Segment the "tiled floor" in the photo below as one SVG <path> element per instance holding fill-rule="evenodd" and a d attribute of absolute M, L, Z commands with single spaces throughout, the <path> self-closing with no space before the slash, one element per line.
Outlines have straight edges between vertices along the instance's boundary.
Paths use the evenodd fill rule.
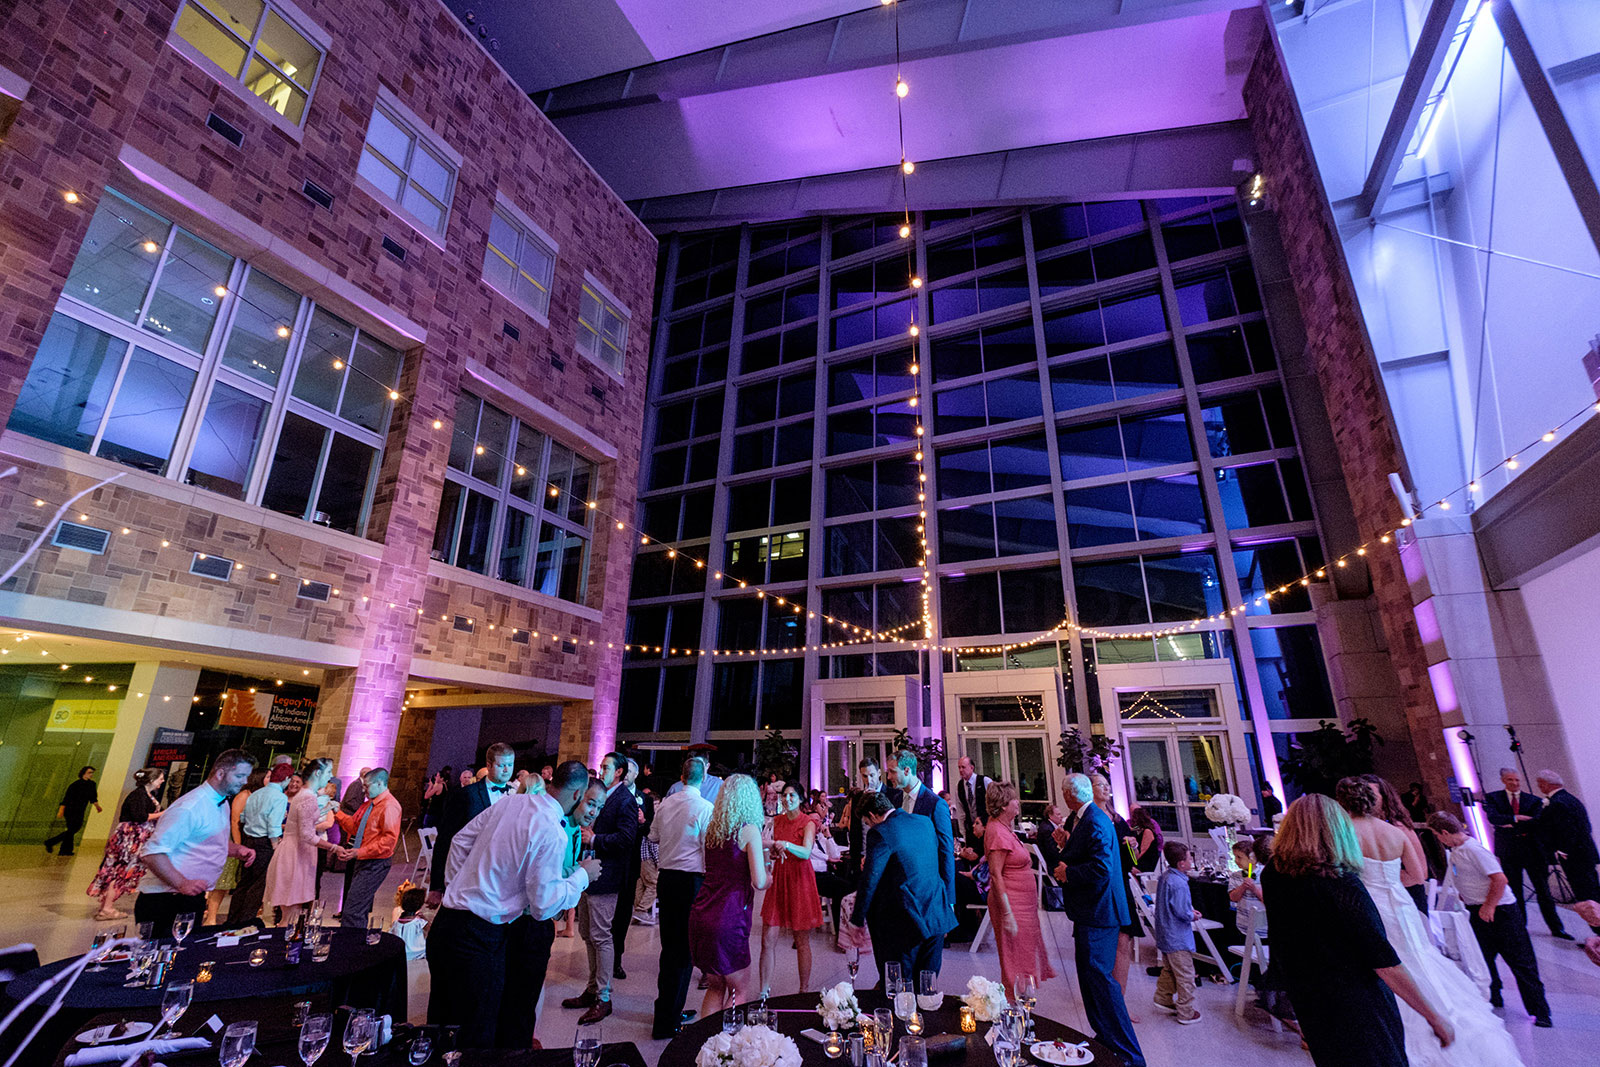
<path fill-rule="evenodd" d="M 84 950 L 90 937 L 94 902 L 83 893 L 101 858 L 93 846 L 70 859 L 47 856 L 40 847 L 0 846 L 0 944 L 33 941 L 46 961 Z M 1141 1042 L 1152 1067 L 1181 1064 L 1225 1064 L 1229 1067 L 1310 1064 L 1294 1036 L 1236 1018 L 1233 1013 L 1234 987 L 1207 985 L 1198 992 L 1203 1022 L 1185 1028 L 1150 1006 L 1155 981 L 1136 967 L 1127 996 Z M 1506 1022 L 1529 1067 L 1588 1067 L 1600 1061 L 1600 972 L 1573 944 L 1552 940 L 1535 917 L 1533 939 L 1553 1009 L 1555 1029 L 1538 1031 L 1516 1008 L 1515 987 L 1507 986 L 1512 1008 Z M 630 978 L 616 984 L 615 1013 L 606 1024 L 607 1040 L 634 1040 L 652 1061 L 664 1044 L 648 1039 L 659 943 L 655 927 L 633 926 L 624 963 Z M 559 999 L 580 991 L 587 973 L 581 941 L 557 938 L 549 972 L 546 1004 L 536 1032 L 546 1045 L 570 1045 L 578 1012 L 561 1009 Z M 1081 1028 L 1086 1025 L 1071 963 L 1071 942 L 1066 922 L 1051 914 L 1047 928 L 1052 957 L 1061 976 L 1041 986 L 1039 1012 Z M 972 973 L 998 977 L 998 966 L 992 945 L 974 957 L 963 947 L 945 953 L 943 976 L 946 989 L 961 988 Z M 847 978 L 843 958 L 817 933 L 813 985 L 829 984 Z M 428 982 L 425 962 L 412 962 L 411 1013 L 419 1019 L 425 1010 Z M 789 951 L 773 993 L 796 991 L 793 956 Z M 398 866 L 379 902 L 388 901 L 402 874 Z M 1581 929 L 1575 916 L 1568 916 L 1568 927 Z"/>

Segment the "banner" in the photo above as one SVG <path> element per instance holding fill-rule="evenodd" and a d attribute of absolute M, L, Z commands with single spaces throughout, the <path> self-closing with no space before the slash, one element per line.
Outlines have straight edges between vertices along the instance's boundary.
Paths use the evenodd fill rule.
<path fill-rule="evenodd" d="M 239 689 L 229 689 L 225 691 L 218 725 L 260 728 L 267 726 L 273 699 L 273 694 Z"/>
<path fill-rule="evenodd" d="M 283 732 L 300 732 L 309 726 L 317 706 L 315 698 L 280 695 L 274 695 L 271 699 L 266 727 L 274 731 Z"/>
<path fill-rule="evenodd" d="M 168 728 L 157 728 L 149 751 L 145 766 L 169 767 L 180 762 L 186 763 L 194 738 L 193 732 Z"/>
<path fill-rule="evenodd" d="M 102 699 L 62 699 L 54 702 L 47 717 L 44 729 L 48 731 L 78 732 L 82 731 L 113 732 L 116 728 L 117 713 L 121 700 L 116 698 Z"/>

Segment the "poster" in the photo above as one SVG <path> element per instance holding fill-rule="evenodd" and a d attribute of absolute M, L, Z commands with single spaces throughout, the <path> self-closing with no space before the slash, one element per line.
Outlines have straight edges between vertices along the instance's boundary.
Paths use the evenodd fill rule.
<path fill-rule="evenodd" d="M 118 708 L 121 702 L 120 698 L 76 699 L 54 700 L 43 729 L 48 731 L 80 732 L 84 731 L 115 732 Z"/>
<path fill-rule="evenodd" d="M 145 765 L 150 766 L 169 767 L 182 762 L 186 764 L 194 738 L 194 732 L 163 727 L 158 727 L 153 738 Z"/>
<path fill-rule="evenodd" d="M 232 688 L 225 690 L 218 726 L 237 726 L 251 728 L 262 728 L 267 726 L 274 699 L 271 693 Z"/>

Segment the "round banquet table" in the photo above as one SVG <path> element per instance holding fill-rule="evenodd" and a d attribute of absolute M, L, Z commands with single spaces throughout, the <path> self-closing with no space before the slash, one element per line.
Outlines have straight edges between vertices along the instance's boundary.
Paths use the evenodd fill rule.
<path fill-rule="evenodd" d="M 281 998 L 292 1000 L 319 994 L 335 1003 L 373 1008 L 382 1013 L 405 1015 L 406 972 L 404 943 L 387 932 L 369 947 L 364 930 L 331 928 L 331 958 L 319 964 L 305 951 L 298 966 L 286 963 L 284 929 L 260 931 L 245 935 L 237 946 L 221 947 L 208 940 L 219 928 L 201 928 L 179 950 L 168 980 L 193 981 L 201 961 L 212 962 L 213 979 L 195 984 L 192 1004 L 179 1027 L 190 1029 L 208 1014 L 203 1007 L 216 1002 Z M 59 1010 L 35 1039 L 30 1055 L 47 1048 L 46 1059 L 97 1014 L 159 1008 L 162 989 L 123 988 L 130 965 L 125 961 L 108 963 L 104 972 L 85 971 L 73 986 Z M 15 978 L 5 990 L 5 998 L 14 1006 L 78 957 L 71 957 L 41 967 Z M 249 966 L 248 957 L 257 946 L 267 948 L 267 961 L 259 967 Z"/>
<path fill-rule="evenodd" d="M 849 1067 L 848 1057 L 830 1061 L 820 1043 L 800 1034 L 807 1029 L 826 1031 L 816 1010 L 819 999 L 818 993 L 802 993 L 770 998 L 767 1006 L 776 1011 L 775 1029 L 795 1040 L 804 1067 Z M 720 1013 L 685 1026 L 663 1051 L 656 1067 L 695 1067 L 695 1056 L 707 1040 L 721 1029 Z M 1124 1063 L 1111 1049 L 1070 1027 L 1035 1013 L 1033 1017 L 1038 1040 L 1087 1041 L 1094 1067 L 1123 1067 Z M 976 1033 L 968 1034 L 965 1052 L 944 1057 L 930 1057 L 930 1067 L 994 1067 L 996 1059 L 985 1038 L 992 1024 L 980 1022 Z M 926 1037 L 960 1033 L 959 1019 L 960 997 L 947 992 L 941 1009 L 923 1012 Z M 877 989 L 857 991 L 857 998 L 864 1013 L 892 1006 Z M 904 1024 L 896 1020 L 896 1040 L 904 1034 Z M 1029 1065 L 1039 1062 L 1027 1057 Z"/>
<path fill-rule="evenodd" d="M 1226 877 L 1192 875 L 1190 881 L 1191 898 L 1194 908 L 1200 911 L 1203 917 L 1222 924 L 1221 929 L 1209 931 L 1213 941 L 1230 966 L 1230 975 L 1223 975 L 1226 979 L 1236 972 L 1238 960 L 1227 952 L 1229 946 L 1244 943 L 1244 934 L 1238 929 L 1236 912 L 1228 896 Z M 1203 943 L 1197 943 L 1197 951 L 1194 958 L 1197 965 L 1214 966 L 1205 951 Z"/>

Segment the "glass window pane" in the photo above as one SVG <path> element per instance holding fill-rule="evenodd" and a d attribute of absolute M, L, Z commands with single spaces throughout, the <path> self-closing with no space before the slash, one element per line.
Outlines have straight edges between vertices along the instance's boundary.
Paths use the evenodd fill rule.
<path fill-rule="evenodd" d="M 234 258 L 179 229 L 174 236 L 143 323 L 145 329 L 195 352 L 203 351 L 224 299 L 237 299 L 236 295 L 218 296 L 216 289 L 227 285 Z"/>
<path fill-rule="evenodd" d="M 1030 373 L 1022 376 L 988 381 L 985 386 L 988 410 L 988 420 L 991 425 L 1002 422 L 1040 416 L 1042 412 L 1042 398 L 1036 374 Z"/>
<path fill-rule="evenodd" d="M 511 416 L 485 402 L 481 412 L 470 472 L 472 476 L 498 486 L 508 453 L 511 422 Z"/>
<path fill-rule="evenodd" d="M 487 573 L 487 567 L 491 554 L 491 534 L 496 503 L 490 496 L 471 490 L 467 491 L 459 537 L 455 554 L 454 565 L 480 574 Z"/>
<path fill-rule="evenodd" d="M 444 215 L 442 206 L 423 192 L 415 185 L 407 183 L 401 201 L 402 207 L 411 212 L 422 224 L 436 232 L 442 232 Z"/>
<path fill-rule="evenodd" d="M 1048 552 L 1054 552 L 1058 549 L 1054 508 L 1050 497 L 1034 497 L 1016 500 L 998 501 L 994 504 L 997 555 L 1004 556 Z"/>
<path fill-rule="evenodd" d="M 934 433 L 940 435 L 981 427 L 986 424 L 984 393 L 985 385 L 981 383 L 940 391 L 935 394 L 935 408 Z"/>
<path fill-rule="evenodd" d="M 1000 572 L 1000 582 L 1004 633 L 1015 635 L 1046 631 L 1058 625 L 1064 620 L 1066 613 L 1060 570 L 1055 566 Z M 1044 651 L 1050 653 L 1048 664 L 1054 666 L 1054 650 L 1047 647 Z"/>
<path fill-rule="evenodd" d="M 344 381 L 356 331 L 352 326 L 319 306 L 313 315 L 299 362 L 293 389 L 294 396 L 329 412 L 337 412 L 340 391 Z"/>
<path fill-rule="evenodd" d="M 1226 274 L 1218 273 L 1178 287 L 1176 291 L 1181 319 L 1186 327 L 1235 315 L 1231 286 Z"/>
<path fill-rule="evenodd" d="M 801 698 L 803 690 L 800 679 L 803 661 L 797 659 L 764 661 L 761 665 L 761 699 L 759 728 L 764 729 L 798 729 L 801 724 Z"/>
<path fill-rule="evenodd" d="M 1249 632 L 1269 718 L 1334 719 L 1336 715 L 1317 632 L 1314 624 L 1274 628 L 1252 628 Z"/>
<path fill-rule="evenodd" d="M 919 566 L 922 559 L 921 536 L 917 531 L 918 520 L 914 517 L 879 519 L 877 525 L 877 570 L 897 570 Z"/>
<path fill-rule="evenodd" d="M 123 321 L 132 323 L 137 319 L 172 225 L 153 213 L 125 199 L 108 189 L 101 199 L 71 269 L 63 294 L 90 304 Z"/>
<path fill-rule="evenodd" d="M 568 531 L 565 536 L 566 542 L 562 558 L 562 565 L 558 595 L 562 599 L 576 603 L 585 603 L 588 571 L 588 540 Z"/>
<path fill-rule="evenodd" d="M 1188 432 L 1186 419 L 1181 411 L 1122 419 L 1122 432 L 1129 468 L 1133 469 L 1194 461 L 1193 447 Z"/>
<path fill-rule="evenodd" d="M 1085 349 L 1100 347 L 1105 341 L 1099 305 L 1086 306 L 1046 315 L 1044 322 L 1047 355 L 1052 356 Z"/>
<path fill-rule="evenodd" d="M 292 81 L 285 78 L 258 56 L 251 60 L 244 82 L 246 89 L 291 122 L 299 124 L 303 116 L 307 99 L 306 92 Z"/>
<path fill-rule="evenodd" d="M 595 465 L 573 452 L 571 456 L 571 474 L 566 492 L 562 498 L 565 502 L 566 517 L 569 521 L 586 526 L 591 522 L 593 512 L 587 507 L 594 491 Z M 697 446 L 697 451 L 703 447 L 714 450 L 714 446 Z"/>
<path fill-rule="evenodd" d="M 971 281 L 965 281 L 933 290 L 931 294 L 931 317 L 934 323 L 943 323 L 975 314 L 978 310 L 978 301 L 976 289 Z"/>
<path fill-rule="evenodd" d="M 1218 487 L 1225 519 L 1229 527 L 1236 529 L 1287 522 L 1290 517 L 1279 482 L 1276 464 L 1268 463 L 1229 468 L 1218 472 Z"/>
<path fill-rule="evenodd" d="M 378 452 L 373 448 L 336 432 L 330 447 L 317 507 L 313 520 L 334 529 L 360 536 L 363 532 L 365 507 Z"/>
<path fill-rule="evenodd" d="M 717 664 L 714 669 L 710 729 L 748 731 L 754 728 L 756 715 L 757 666 L 756 662 L 736 662 L 729 664 Z"/>
<path fill-rule="evenodd" d="M 950 499 L 987 493 L 991 490 L 988 448 L 985 444 L 970 448 L 946 450 L 936 453 L 936 470 L 939 499 Z"/>
<path fill-rule="evenodd" d="M 1041 296 L 1048 296 L 1058 292 L 1092 283 L 1094 279 L 1094 270 L 1090 251 L 1084 250 L 1037 263 Z"/>
<path fill-rule="evenodd" d="M 1169 343 L 1114 354 L 1111 359 L 1117 397 L 1121 399 L 1179 388 L 1180 383 L 1175 354 Z"/>
<path fill-rule="evenodd" d="M 247 49 L 238 39 L 226 32 L 214 21 L 192 5 L 187 5 L 181 13 L 175 26 L 177 34 L 233 78 L 237 78 L 241 72 Z M 238 31 L 247 40 L 253 33 L 253 25 L 249 28 Z"/>
<path fill-rule="evenodd" d="M 1242 332 L 1237 326 L 1222 330 L 1210 331 L 1188 335 L 1186 341 L 1191 365 L 1197 382 L 1202 384 L 1249 374 L 1251 369 Z"/>
<path fill-rule="evenodd" d="M 1169 478 L 1134 481 L 1130 486 L 1137 523 L 1138 536 L 1142 539 L 1187 536 L 1205 533 L 1209 526 L 1198 484 L 1198 475 L 1183 475 Z"/>
<path fill-rule="evenodd" d="M 284 361 L 293 339 L 292 330 L 301 299 L 297 293 L 253 268 L 245 281 L 242 300 L 237 301 L 222 358 L 225 366 L 274 387 L 279 384 Z"/>
<path fill-rule="evenodd" d="M 981 277 L 977 281 L 979 309 L 985 311 L 1028 302 L 1029 290 L 1025 271 L 1018 269 Z"/>
<path fill-rule="evenodd" d="M 243 498 L 260 440 L 260 431 L 268 405 L 266 401 L 219 382 L 213 388 L 196 439 L 187 474 L 188 483 L 239 499 Z"/>
<path fill-rule="evenodd" d="M 824 574 L 829 577 L 857 573 L 872 570 L 873 526 L 872 522 L 857 522 L 828 527 L 826 531 L 826 554 L 824 562 Z"/>
<path fill-rule="evenodd" d="M 1257 615 L 1310 610 L 1311 604 L 1308 590 L 1298 583 L 1305 570 L 1294 540 L 1284 540 L 1253 545 L 1234 551 L 1233 558 L 1247 614 Z M 1290 587 L 1287 593 L 1277 592 L 1285 586 Z M 1274 594 L 1270 600 L 1263 596 L 1269 591 Z M 1263 601 L 1260 605 L 1254 602 L 1259 596 Z"/>
<path fill-rule="evenodd" d="M 983 369 L 979 333 L 969 334 L 936 340 L 931 344 L 931 355 L 935 381 L 940 382 L 979 373 Z"/>
<path fill-rule="evenodd" d="M 1080 625 L 1088 626 L 1115 626 L 1148 624 L 1150 620 L 1140 565 L 1137 558 L 1096 563 L 1073 563 L 1073 573 Z"/>
<path fill-rule="evenodd" d="M 1195 552 L 1175 556 L 1147 557 L 1143 560 L 1153 623 L 1180 622 L 1223 610 L 1224 605 L 1215 556 L 1213 552 Z"/>
<path fill-rule="evenodd" d="M 946 563 L 991 558 L 996 556 L 992 505 L 988 504 L 973 505 L 942 509 L 938 512 L 939 560 Z"/>
<path fill-rule="evenodd" d="M 275 12 L 270 12 L 257 44 L 257 50 L 301 87 L 309 90 L 321 55 L 314 45 L 290 26 Z"/>
<path fill-rule="evenodd" d="M 304 417 L 291 412 L 286 415 L 275 448 L 273 462 L 262 499 L 263 507 L 303 519 L 309 518 L 309 503 L 327 431 Z"/>
<path fill-rule="evenodd" d="M 21 433 L 86 452 L 91 447 L 128 344 L 57 312 L 52 318 L 21 388 L 7 426 Z"/>
<path fill-rule="evenodd" d="M 515 464 L 510 482 L 510 492 L 512 496 L 525 501 L 539 501 L 545 496 L 546 488 L 541 480 L 541 464 L 545 438 L 543 434 L 524 424 L 519 424 L 515 452 Z M 675 536 L 675 532 L 668 537 Z"/>
<path fill-rule="evenodd" d="M 537 519 L 529 513 L 516 508 L 507 508 L 498 571 L 498 579 L 519 585 L 523 584 L 527 576 L 532 535 L 537 526 Z"/>
<path fill-rule="evenodd" d="M 1070 546 L 1076 548 L 1133 541 L 1136 537 L 1127 483 L 1108 485 L 1065 491 Z"/>
<path fill-rule="evenodd" d="M 431 554 L 433 560 L 444 562 L 452 560 L 454 556 L 455 538 L 459 527 L 460 507 L 465 490 L 459 483 L 447 479 L 443 485 L 435 526 Z"/>
<path fill-rule="evenodd" d="M 457 395 L 456 406 L 448 464 L 453 469 L 465 472 L 470 469 L 476 437 L 476 426 L 482 403 L 477 397 L 463 391 Z"/>
<path fill-rule="evenodd" d="M 997 634 L 1002 632 L 998 586 L 995 574 L 942 577 L 940 587 L 942 624 L 945 637 L 961 637 Z"/>
<path fill-rule="evenodd" d="M 380 109 L 374 108 L 365 144 L 379 153 L 396 168 L 403 168 L 406 164 L 411 151 L 413 136 Z"/>
<path fill-rule="evenodd" d="M 248 42 L 254 35 L 255 28 L 259 24 L 264 3 L 260 0 L 197 0 L 198 6 L 205 7 L 228 31 Z"/>
<path fill-rule="evenodd" d="M 1126 468 L 1122 453 L 1122 441 L 1117 422 L 1112 421 L 1079 426 L 1062 430 L 1057 434 L 1063 478 L 1068 481 L 1125 472 Z"/>
<path fill-rule="evenodd" d="M 872 510 L 873 467 L 871 463 L 830 469 L 826 474 L 826 495 L 825 512 L 830 517 Z"/>
<path fill-rule="evenodd" d="M 651 732 L 655 730 L 657 703 L 662 671 L 655 667 L 623 670 L 618 701 L 618 730 L 626 732 Z"/>
<path fill-rule="evenodd" d="M 98 454 L 152 473 L 165 474 L 179 426 L 196 378 L 196 372 L 143 349 L 135 348 L 106 419 Z"/>
<path fill-rule="evenodd" d="M 391 163 L 378 154 L 369 143 L 359 159 L 357 170 L 359 175 L 371 183 L 381 192 L 392 200 L 398 201 L 404 174 L 398 169 L 398 164 Z"/>
<path fill-rule="evenodd" d="M 773 524 L 779 524 L 808 521 L 811 511 L 811 475 L 807 472 L 775 480 L 773 495 Z"/>
<path fill-rule="evenodd" d="M 1210 402 L 1202 410 L 1202 418 L 1206 433 L 1210 454 L 1214 457 L 1241 455 L 1267 449 L 1272 446 L 1257 394 L 1251 393 Z"/>
<path fill-rule="evenodd" d="M 1054 411 L 1065 412 L 1079 408 L 1113 401 L 1116 396 L 1112 383 L 1109 361 L 1104 355 L 1049 368 Z"/>

